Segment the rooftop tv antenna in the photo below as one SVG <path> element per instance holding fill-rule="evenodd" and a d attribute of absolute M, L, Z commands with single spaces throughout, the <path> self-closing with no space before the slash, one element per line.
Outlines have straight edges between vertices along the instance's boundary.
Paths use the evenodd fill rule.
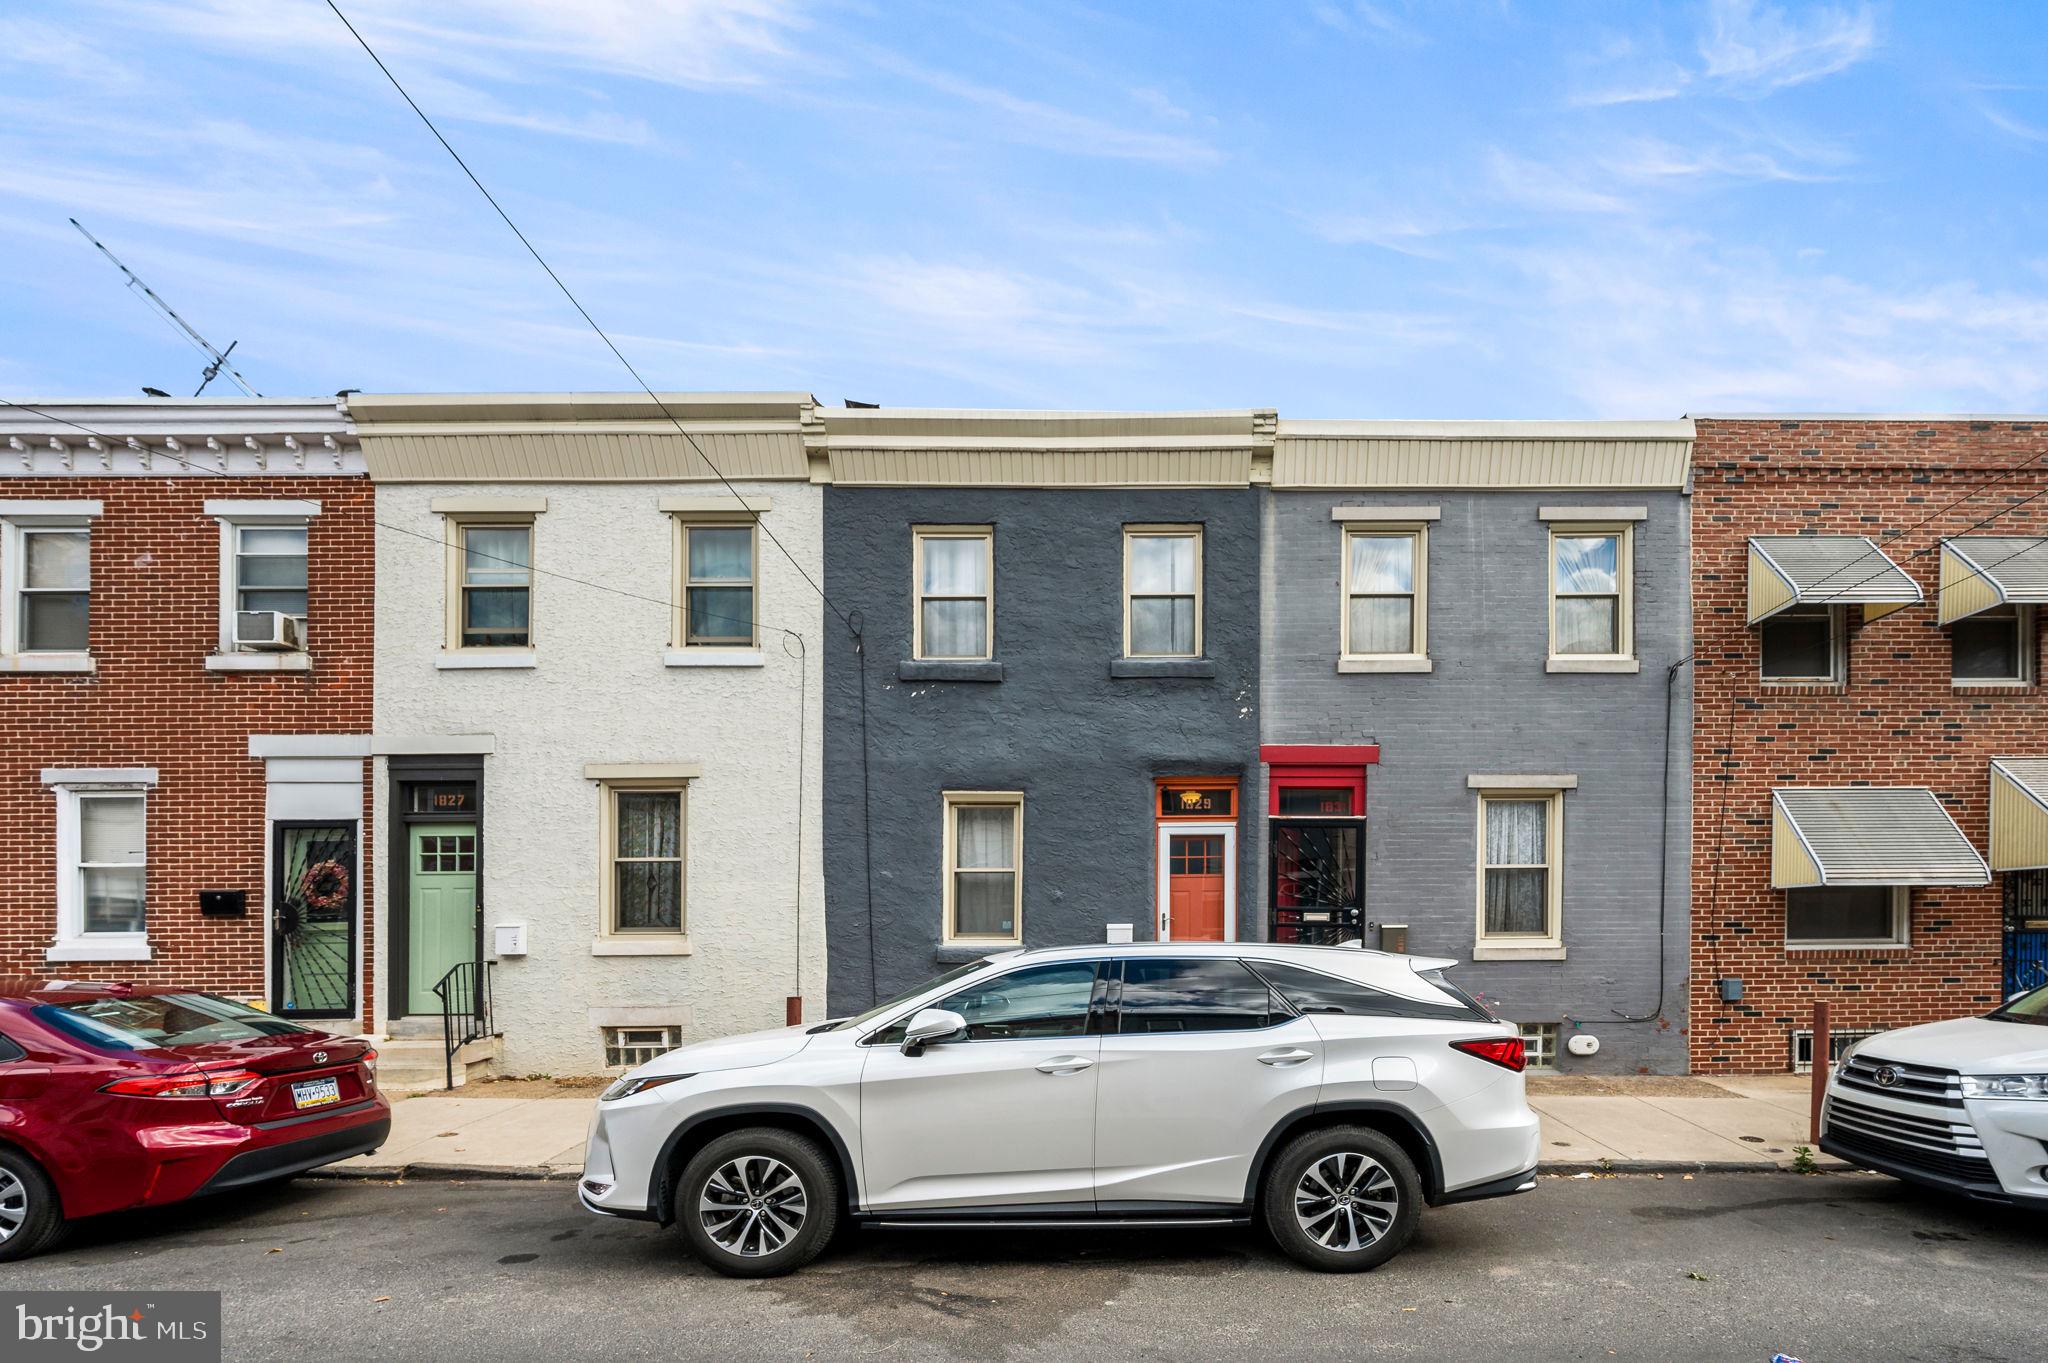
<path fill-rule="evenodd" d="M 225 351 L 217 350 L 181 317 L 142 280 L 73 217 L 68 220 L 98 251 L 126 277 L 130 289 L 137 291 L 149 306 L 163 317 L 209 359 L 195 398 L 224 370 L 235 384 L 250 397 L 262 397 L 227 361 L 238 342 L 232 341 Z"/>

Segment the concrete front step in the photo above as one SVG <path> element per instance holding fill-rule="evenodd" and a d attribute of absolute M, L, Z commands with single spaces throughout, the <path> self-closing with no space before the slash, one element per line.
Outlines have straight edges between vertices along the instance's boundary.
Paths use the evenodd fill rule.
<path fill-rule="evenodd" d="M 380 1087 L 394 1093 L 413 1093 L 443 1090 L 448 1078 L 443 1042 L 438 1034 L 432 1037 L 388 1037 L 378 1043 L 378 1082 Z M 457 1052 L 453 1069 L 454 1086 L 460 1088 L 470 1079 L 494 1075 L 502 1047 L 501 1038 L 493 1036 L 468 1043 Z"/>

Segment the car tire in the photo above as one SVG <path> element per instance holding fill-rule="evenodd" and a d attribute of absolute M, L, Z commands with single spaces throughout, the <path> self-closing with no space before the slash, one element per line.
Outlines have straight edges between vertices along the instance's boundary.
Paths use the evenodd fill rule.
<path fill-rule="evenodd" d="M 750 1128 L 715 1137 L 689 1159 L 677 1181 L 672 1211 L 677 1225 L 700 1261 L 726 1276 L 754 1278 L 780 1276 L 803 1266 L 827 1248 L 841 1221 L 840 1177 L 834 1160 L 816 1141 L 794 1132 L 772 1128 Z"/>
<path fill-rule="evenodd" d="M 0 1262 L 29 1258 L 52 1248 L 68 1229 L 54 1185 L 36 1162 L 13 1148 L 0 1147 Z"/>
<path fill-rule="evenodd" d="M 1308 1132 L 1288 1142 L 1270 1163 L 1261 1200 L 1263 1224 L 1279 1248 L 1302 1265 L 1324 1272 L 1354 1272 L 1370 1269 L 1390 1259 L 1406 1245 L 1419 1223 L 1424 1194 L 1414 1163 L 1396 1142 L 1378 1131 L 1358 1126 L 1338 1126 Z"/>

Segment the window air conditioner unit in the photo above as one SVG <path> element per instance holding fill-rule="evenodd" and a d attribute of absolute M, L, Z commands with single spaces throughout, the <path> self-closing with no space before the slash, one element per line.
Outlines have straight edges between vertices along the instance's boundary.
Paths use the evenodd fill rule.
<path fill-rule="evenodd" d="M 303 625 L 295 618 L 276 611 L 242 611 L 235 614 L 235 642 L 238 647 L 262 651 L 303 652 Z"/>

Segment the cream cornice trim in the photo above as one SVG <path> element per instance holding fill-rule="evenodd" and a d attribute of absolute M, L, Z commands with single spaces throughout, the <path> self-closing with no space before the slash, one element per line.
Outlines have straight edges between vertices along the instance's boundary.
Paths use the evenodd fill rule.
<path fill-rule="evenodd" d="M 1694 423 L 1690 418 L 1673 421 L 1421 420 L 1282 419 L 1277 430 L 1281 439 L 1346 438 L 1450 440 L 1457 439 L 1502 440 L 1660 440 L 1689 441 L 1695 438 Z"/>
<path fill-rule="evenodd" d="M 1555 791 L 1577 789 L 1578 777 L 1574 774 L 1520 774 L 1480 775 L 1468 775 L 1468 788 L 1479 790 L 1512 790 Z"/>

